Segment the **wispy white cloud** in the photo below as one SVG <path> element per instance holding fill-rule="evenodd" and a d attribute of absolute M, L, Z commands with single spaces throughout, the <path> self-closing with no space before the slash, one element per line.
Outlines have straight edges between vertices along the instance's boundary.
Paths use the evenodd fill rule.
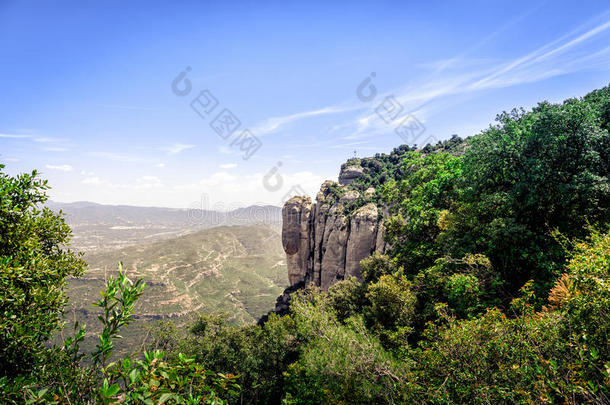
<path fill-rule="evenodd" d="M 47 143 L 64 142 L 68 140 L 64 138 L 42 137 L 36 136 L 29 134 L 20 134 L 0 133 L 0 138 L 19 139 L 30 140 L 39 143 Z"/>
<path fill-rule="evenodd" d="M 368 141 L 361 141 L 357 142 L 352 142 L 340 143 L 329 146 L 329 148 L 334 149 L 352 148 L 356 147 L 360 147 L 362 146 L 371 143 Z"/>
<path fill-rule="evenodd" d="M 135 182 L 127 183 L 114 183 L 106 179 L 101 178 L 97 176 L 89 176 L 80 181 L 83 184 L 93 186 L 106 188 L 110 190 L 126 190 L 130 191 L 137 190 L 143 191 L 153 189 L 162 190 L 166 187 L 159 177 L 147 175 L 137 178 Z"/>
<path fill-rule="evenodd" d="M 43 147 L 42 150 L 50 152 L 65 152 L 69 150 L 68 148 L 62 147 Z"/>
<path fill-rule="evenodd" d="M 494 60 L 489 59 L 473 58 L 466 57 L 474 51 L 489 43 L 502 33 L 512 28 L 539 10 L 544 5 L 545 1 L 542 1 L 525 10 L 521 13 L 516 15 L 505 23 L 501 25 L 492 32 L 484 36 L 479 40 L 459 54 L 451 58 L 431 63 L 428 66 L 433 69 L 433 74 L 437 74 L 448 69 L 459 68 L 473 68 Z"/>
<path fill-rule="evenodd" d="M 129 110 L 150 111 L 161 111 L 161 109 L 148 107 L 136 106 L 127 105 L 107 104 L 98 104 L 99 107 L 107 108 L 120 109 Z"/>
<path fill-rule="evenodd" d="M 449 68 L 457 68 L 470 69 L 491 64 L 499 59 L 479 58 L 464 58 L 467 53 L 483 46 L 502 32 L 507 30 L 538 10 L 542 4 L 538 4 L 513 18 L 493 32 L 483 38 L 463 53 L 455 57 L 427 64 L 422 66 L 433 70 L 437 74 Z M 366 109 L 371 107 L 363 103 L 355 103 L 351 102 L 326 107 L 319 109 L 296 113 L 290 115 L 270 118 L 254 126 L 252 132 L 258 136 L 262 136 L 274 133 L 283 127 L 298 120 L 324 115 L 335 114 Z M 409 99 L 413 102 L 417 101 L 422 102 L 451 93 L 452 89 L 457 92 L 461 80 L 455 81 L 456 76 L 443 81 L 442 85 L 434 87 L 424 85 L 425 89 L 412 89 L 408 92 L 402 92 L 402 98 Z M 359 120 L 364 120 L 360 124 L 360 133 L 363 128 L 367 128 L 376 115 L 374 114 L 369 116 L 360 117 Z M 334 125 L 330 131 L 344 130 L 352 127 L 352 123 Z M 474 75 L 465 75 L 472 79 Z M 429 83 L 428 79 L 422 83 Z M 393 92 L 398 94 L 401 92 Z"/>
<path fill-rule="evenodd" d="M 453 57 L 453 58 L 437 60 L 418 64 L 417 66 L 427 71 L 439 72 L 448 70 L 465 69 L 470 69 L 474 68 L 478 69 L 482 66 L 489 66 L 502 61 L 496 58 L 471 58 Z"/>
<path fill-rule="evenodd" d="M 195 147 L 195 145 L 189 144 L 176 143 L 176 144 L 169 146 L 170 147 L 161 148 L 161 150 L 165 151 L 170 155 L 178 154 L 179 153 L 185 150 L 190 149 Z"/>
<path fill-rule="evenodd" d="M 70 165 L 65 164 L 63 165 L 50 165 L 48 164 L 44 166 L 47 167 L 45 168 L 52 170 L 57 170 L 61 171 L 68 172 L 73 170 L 73 167 Z"/>
<path fill-rule="evenodd" d="M 570 57 L 562 60 L 558 59 L 562 54 L 589 39 L 609 29 L 610 27 L 610 20 L 586 31 L 572 39 L 568 39 L 573 34 L 568 34 L 542 47 L 511 62 L 499 69 L 495 72 L 482 78 L 471 85 L 472 89 L 495 87 L 502 87 L 509 85 L 526 82 L 537 81 L 560 74 L 584 69 L 588 66 L 579 64 L 572 64 L 571 68 L 562 67 L 562 62 L 575 60 Z"/>
<path fill-rule="evenodd" d="M 220 168 L 225 169 L 229 169 L 237 167 L 237 164 L 233 163 L 226 163 L 228 164 L 223 164 L 219 165 Z"/>
<path fill-rule="evenodd" d="M 164 187 L 162 180 L 155 176 L 146 175 L 148 176 L 142 176 L 136 179 L 136 183 L 135 188 L 138 189 L 143 189 L 160 188 Z"/>
<path fill-rule="evenodd" d="M 378 101 L 392 94 L 404 108 L 405 112 L 416 116 L 418 120 L 425 121 L 427 117 L 449 105 L 445 99 L 449 96 L 463 95 L 489 89 L 502 88 L 541 81 L 557 76 L 591 69 L 610 68 L 610 49 L 607 45 L 607 41 L 601 41 L 596 44 L 603 44 L 602 49 L 592 50 L 588 48 L 584 51 L 580 46 L 599 37 L 610 29 L 610 21 L 605 21 L 592 27 L 582 27 L 517 58 L 491 66 L 484 64 L 478 69 L 465 69 L 452 74 L 439 72 L 448 66 L 438 70 L 438 74 L 416 84 L 403 88 L 395 89 L 378 97 Z M 369 112 L 338 128 L 354 128 L 354 133 L 345 139 L 357 139 L 375 136 L 393 131 L 394 127 L 387 124 L 373 111 Z M 459 66 L 461 61 L 451 59 L 453 64 Z"/>
<path fill-rule="evenodd" d="M 69 150 L 65 145 L 67 139 L 63 138 L 44 137 L 40 137 L 29 134 L 18 134 L 0 133 L 0 138 L 21 140 L 45 144 L 58 143 L 63 146 L 48 146 L 42 147 L 42 151 L 53 152 L 64 152 Z"/>
<path fill-rule="evenodd" d="M 300 112 L 285 116 L 275 117 L 271 117 L 256 125 L 250 130 L 257 136 L 264 136 L 278 131 L 282 127 L 294 122 L 302 119 L 325 115 L 334 114 L 350 111 L 364 107 L 360 105 L 336 105 L 334 106 L 328 106 L 320 109 Z"/>
<path fill-rule="evenodd" d="M 82 180 L 81 183 L 89 185 L 112 185 L 109 182 L 101 180 L 99 177 L 95 176 L 90 176 L 92 177 L 88 177 Z"/>
<path fill-rule="evenodd" d="M 65 142 L 66 140 L 65 138 L 61 138 L 43 137 L 36 137 L 32 139 L 34 142 L 43 143 L 50 143 L 61 142 Z"/>
<path fill-rule="evenodd" d="M 26 139 L 31 137 L 32 136 L 19 134 L 14 134 L 0 133 L 0 138 L 20 139 Z"/>
<path fill-rule="evenodd" d="M 160 168 L 161 168 L 165 167 L 165 163 L 157 163 L 155 166 L 155 167 Z"/>
<path fill-rule="evenodd" d="M 150 160 L 138 156 L 134 156 L 130 155 L 120 154 L 112 152 L 90 152 L 89 154 L 92 156 L 101 158 L 114 161 L 118 161 L 122 162 L 131 163 L 145 162 Z"/>

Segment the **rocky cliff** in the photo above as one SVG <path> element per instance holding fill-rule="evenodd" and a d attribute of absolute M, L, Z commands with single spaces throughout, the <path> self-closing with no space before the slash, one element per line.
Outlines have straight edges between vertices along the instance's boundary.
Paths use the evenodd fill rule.
<path fill-rule="evenodd" d="M 310 198 L 297 196 L 287 201 L 282 210 L 282 242 L 286 257 L 290 285 L 277 300 L 274 310 L 269 312 L 282 315 L 288 313 L 292 294 L 311 284 L 325 291 L 336 282 L 350 276 L 361 277 L 360 261 L 375 252 L 385 253 L 391 248 L 385 240 L 386 232 L 384 221 L 389 216 L 384 189 L 388 184 L 401 179 L 404 170 L 410 170 L 403 165 L 409 153 L 416 151 L 423 153 L 446 152 L 458 156 L 462 154 L 468 144 L 454 135 L 450 140 L 418 149 L 414 146 L 401 145 L 388 154 L 379 153 L 372 157 L 350 159 L 342 165 L 337 182 L 327 181 L 323 183 L 314 203 Z M 259 324 L 264 324 L 268 318 L 267 314 L 259 320 Z M 390 191 L 398 185 L 389 186 Z"/>
<path fill-rule="evenodd" d="M 307 285 L 312 284 L 325 290 L 338 281 L 350 276 L 360 277 L 361 273 L 360 261 L 375 252 L 385 253 L 386 245 L 384 240 L 385 230 L 382 219 L 383 215 L 374 202 L 369 202 L 376 191 L 372 187 L 362 191 L 351 185 L 366 172 L 357 162 L 343 166 L 337 182 L 327 181 L 323 183 L 314 203 L 310 198 L 298 196 L 286 201 L 282 211 L 282 242 L 286 254 L 289 279 L 291 285 L 303 284 Z"/>

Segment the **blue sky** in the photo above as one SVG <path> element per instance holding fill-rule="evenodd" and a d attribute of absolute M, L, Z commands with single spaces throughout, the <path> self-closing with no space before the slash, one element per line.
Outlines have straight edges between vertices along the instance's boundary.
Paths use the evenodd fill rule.
<path fill-rule="evenodd" d="M 404 120 L 417 120 L 422 135 L 416 141 L 473 135 L 490 125 L 498 112 L 521 106 L 530 108 L 541 100 L 560 101 L 610 84 L 610 3 L 586 1 L 356 2 L 114 2 L 45 2 L 0 0 L 0 160 L 11 174 L 38 169 L 50 181 L 52 199 L 65 202 L 86 200 L 100 203 L 225 209 L 257 203 L 279 204 L 295 189 L 313 196 L 324 179 L 336 179 L 340 164 L 353 155 L 366 156 L 388 151 L 404 142 L 394 130 Z M 242 124 L 224 139 L 213 130 L 210 123 L 227 108 Z M 198 115 L 190 105 L 206 89 L 219 104 L 208 114 Z M 247 160 L 237 141 L 245 129 L 262 145 Z M 191 91 L 183 97 L 172 92 L 172 81 L 187 68 Z M 357 89 L 366 78 L 377 94 L 370 101 L 357 97 Z"/>

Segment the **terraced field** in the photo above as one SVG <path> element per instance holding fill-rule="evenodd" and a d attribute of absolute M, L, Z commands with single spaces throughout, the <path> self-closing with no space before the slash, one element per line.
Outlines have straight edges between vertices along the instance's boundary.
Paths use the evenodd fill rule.
<path fill-rule="evenodd" d="M 70 307 L 66 317 L 70 324 L 76 319 L 87 324 L 88 336 L 87 345 L 94 345 L 94 333 L 98 331 L 97 309 L 90 304 L 98 299 L 106 277 L 116 273 L 117 263 L 121 260 L 131 280 L 141 276 L 147 284 L 144 294 L 136 306 L 138 320 L 123 333 L 124 338 L 119 347 L 124 351 L 141 343 L 146 337 L 147 329 L 155 320 L 171 318 L 179 324 L 186 323 L 199 313 L 224 313 L 233 323 L 244 323 L 255 322 L 259 317 L 273 308 L 277 296 L 281 294 L 288 282 L 287 275 L 278 227 L 263 225 L 245 226 L 220 226 L 161 241 L 131 246 L 119 249 L 89 252 L 84 256 L 90 267 L 83 278 L 71 280 L 69 289 Z"/>

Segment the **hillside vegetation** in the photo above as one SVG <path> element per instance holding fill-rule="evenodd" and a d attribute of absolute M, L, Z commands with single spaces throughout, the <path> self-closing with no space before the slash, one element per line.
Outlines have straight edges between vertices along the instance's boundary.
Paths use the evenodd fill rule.
<path fill-rule="evenodd" d="M 126 248 L 88 253 L 83 257 L 89 267 L 83 277 L 70 279 L 68 290 L 69 304 L 67 311 L 67 330 L 72 327 L 74 319 L 89 326 L 83 347 L 93 347 L 99 329 L 97 322 L 98 310 L 91 305 L 104 287 L 106 278 L 117 275 L 117 263 L 122 262 L 127 275 L 133 279 L 140 278 L 147 283 L 147 287 L 135 306 L 136 318 L 132 326 L 123 333 L 124 338 L 117 347 L 123 352 L 142 344 L 149 332 L 150 327 L 157 320 L 170 319 L 181 325 L 191 322 L 197 313 L 222 315 L 230 322 L 238 325 L 253 323 L 266 313 L 287 284 L 286 268 L 278 230 L 265 225 L 227 226 L 216 227 L 157 242 L 132 246 Z"/>
<path fill-rule="evenodd" d="M 2 280 L 3 340 L 1 369 L 0 390 L 7 402 L 34 401 L 157 403 L 429 403 L 434 404 L 457 403 L 610 403 L 610 87 L 559 104 L 541 103 L 531 111 L 516 110 L 498 115 L 498 124 L 466 140 L 456 138 L 418 150 L 404 145 L 386 155 L 346 162 L 366 169 L 352 186 L 363 191 L 374 185 L 376 191 L 352 202 L 352 210 L 372 201 L 387 212 L 387 242 L 392 246 L 386 255 L 374 255 L 362 261 L 362 280 L 351 278 L 335 283 L 326 293 L 310 288 L 294 293 L 288 316 L 270 315 L 264 325 L 237 326 L 211 314 L 203 314 L 188 328 L 165 321 L 153 333 L 154 342 L 142 353 L 107 364 L 120 328 L 132 322 L 135 301 L 145 293 L 142 284 L 128 280 L 123 273 L 109 280 L 98 304 L 103 311 L 97 346 L 89 357 L 94 364 L 85 366 L 78 346 L 85 332 L 79 331 L 62 345 L 46 349 L 43 341 L 58 324 L 65 278 L 82 274 L 82 263 L 62 247 L 69 234 L 61 219 L 47 211 L 37 212 L 32 206 L 45 200 L 35 176 L 2 177 L 2 236 Z"/>
<path fill-rule="evenodd" d="M 225 312 L 237 323 L 247 323 L 258 319 L 266 311 L 287 283 L 286 268 L 284 262 L 284 256 L 277 231 L 264 225 L 256 226 L 229 226 L 217 227 L 164 241 L 143 245 L 138 245 L 118 250 L 104 251 L 88 254 L 83 257 L 89 265 L 85 278 L 71 280 L 70 296 L 78 299 L 80 304 L 90 303 L 102 286 L 106 276 L 116 273 L 116 263 L 122 262 L 130 278 L 142 278 L 150 287 L 140 299 L 136 307 L 137 313 L 141 316 L 161 314 L 174 316 L 196 311 L 215 312 Z"/>

